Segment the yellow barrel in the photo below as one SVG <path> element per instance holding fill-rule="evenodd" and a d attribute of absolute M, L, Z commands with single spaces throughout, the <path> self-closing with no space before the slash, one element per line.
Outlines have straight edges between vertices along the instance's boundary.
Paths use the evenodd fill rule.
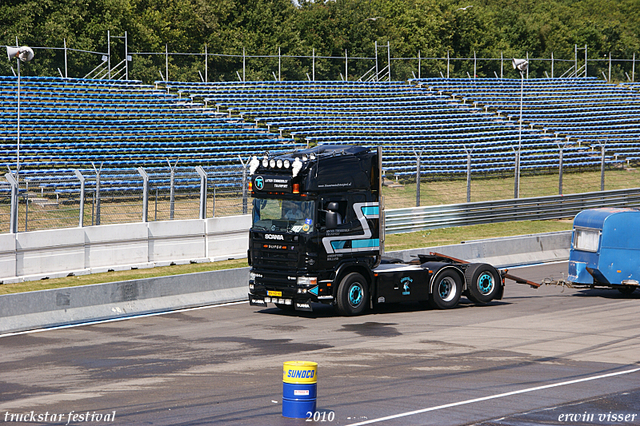
<path fill-rule="evenodd" d="M 317 363 L 308 361 L 286 361 L 283 366 L 283 382 L 291 384 L 312 384 L 317 383 Z"/>
<path fill-rule="evenodd" d="M 317 393 L 317 363 L 305 361 L 290 361 L 284 362 L 283 369 L 283 387 L 282 416 L 292 418 L 309 418 L 308 412 L 315 413 L 316 409 Z"/>

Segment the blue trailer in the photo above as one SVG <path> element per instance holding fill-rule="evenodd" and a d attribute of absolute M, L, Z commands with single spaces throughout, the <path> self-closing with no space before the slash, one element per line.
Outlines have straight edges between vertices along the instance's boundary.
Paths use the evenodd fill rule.
<path fill-rule="evenodd" d="M 569 263 L 568 279 L 572 287 L 586 286 L 591 288 L 600 287 L 614 288 L 627 295 L 631 294 L 638 288 L 640 280 L 640 210 L 631 208 L 599 208 L 582 211 L 574 219 Z"/>

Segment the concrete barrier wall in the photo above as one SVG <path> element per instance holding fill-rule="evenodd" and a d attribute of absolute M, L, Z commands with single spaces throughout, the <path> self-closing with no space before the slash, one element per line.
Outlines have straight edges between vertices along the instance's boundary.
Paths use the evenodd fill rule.
<path fill-rule="evenodd" d="M 84 268 L 93 272 L 104 271 L 117 265 L 143 265 L 149 262 L 149 234 L 147 224 L 143 223 L 134 223 L 130 224 L 121 224 L 97 226 L 77 229 L 84 234 Z M 47 269 L 38 273 L 48 273 Z"/>
<path fill-rule="evenodd" d="M 248 289 L 249 267 L 230 270 L 216 271 L 145 279 L 6 295 L 0 295 L 0 334 L 32 329 L 124 317 L 148 313 L 169 311 L 183 308 L 246 300 Z M 570 232 L 552 233 L 466 242 L 462 244 L 391 252 L 387 255 L 409 260 L 419 253 L 438 252 L 473 262 L 485 262 L 501 267 L 565 260 L 569 258 Z M 220 233 L 228 223 L 218 223 Z M 234 248 L 246 251 L 246 246 L 239 244 Z M 137 243 L 132 243 L 133 252 L 137 252 Z M 235 244 L 236 240 L 231 238 L 230 244 Z M 98 240 L 94 240 L 101 251 Z M 186 253 L 179 248 L 178 253 Z M 189 254 L 198 253 L 190 250 Z"/>
<path fill-rule="evenodd" d="M 8 333 L 46 327 L 51 327 L 131 316 L 247 299 L 249 268 L 245 268 L 162 277 L 39 291 L 6 295 L 0 295 L 0 333 Z"/>
<path fill-rule="evenodd" d="M 251 226 L 251 215 L 243 215 L 241 216 L 236 216 L 233 221 L 229 221 L 210 219 L 206 220 L 207 235 L 206 248 L 206 257 L 215 261 L 220 260 L 228 260 L 230 253 L 241 253 L 246 256 L 248 248 L 248 244 L 249 230 Z"/>
<path fill-rule="evenodd" d="M 0 283 L 7 283 L 100 272 L 195 262 L 202 262 L 245 257 L 248 247 L 248 236 L 251 220 L 250 215 L 243 215 L 199 220 L 165 221 L 108 225 L 37 231 L 0 235 Z"/>

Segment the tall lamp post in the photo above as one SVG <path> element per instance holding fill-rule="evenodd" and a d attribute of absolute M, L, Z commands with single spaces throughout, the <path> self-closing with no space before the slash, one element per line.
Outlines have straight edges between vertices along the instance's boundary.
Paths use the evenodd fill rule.
<path fill-rule="evenodd" d="M 9 60 L 16 58 L 17 66 L 17 134 L 16 179 L 18 175 L 20 167 L 20 137 L 21 125 L 20 121 L 21 115 L 21 78 L 20 63 L 30 61 L 34 58 L 34 52 L 29 46 L 15 47 L 7 46 L 7 53 Z"/>
<path fill-rule="evenodd" d="M 7 177 L 12 186 L 12 191 L 10 229 L 10 233 L 17 233 L 18 221 L 18 205 L 19 183 L 20 155 L 20 133 L 21 125 L 20 121 L 21 115 L 21 108 L 20 104 L 21 96 L 21 78 L 20 63 L 29 61 L 33 59 L 34 53 L 31 48 L 26 46 L 18 47 L 13 47 L 7 46 L 7 53 L 9 60 L 16 58 L 17 60 L 17 131 L 16 154 L 16 170 L 15 179 Z M 11 176 L 9 173 L 7 176 Z"/>
<path fill-rule="evenodd" d="M 524 59 L 519 59 L 513 58 L 512 61 L 513 68 L 519 70 L 521 77 L 521 91 L 520 102 L 519 125 L 519 133 L 518 148 L 516 152 L 515 177 L 514 188 L 514 198 L 519 198 L 520 174 L 520 157 L 521 151 L 522 129 L 523 96 L 524 78 L 524 72 L 526 72 L 528 68 L 528 61 Z"/>

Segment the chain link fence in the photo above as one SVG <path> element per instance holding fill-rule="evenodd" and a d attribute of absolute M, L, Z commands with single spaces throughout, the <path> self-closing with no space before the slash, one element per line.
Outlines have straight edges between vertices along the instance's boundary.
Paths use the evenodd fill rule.
<path fill-rule="evenodd" d="M 21 232 L 71 227 L 156 221 L 195 219 L 246 214 L 252 210 L 242 165 L 206 168 L 179 167 L 175 164 L 164 168 L 116 170 L 95 168 L 91 170 L 69 170 L 56 172 L 20 173 L 17 178 L 17 191 L 12 191 L 11 177 L 15 179 L 15 174 L 7 174 L 5 182 L 0 184 L 0 233 Z M 386 179 L 384 192 L 386 208 L 400 208 L 421 205 L 441 205 L 515 198 L 513 171 L 497 174 L 472 173 L 469 180 L 464 176 L 423 176 L 418 187 L 414 176 L 401 179 Z M 640 187 L 640 174 L 633 167 L 612 166 L 599 170 L 595 168 L 566 171 L 561 180 L 558 172 L 523 172 L 520 180 L 519 197 L 524 198 L 563 194 L 571 194 Z M 12 218 L 12 192 L 17 215 Z"/>
<path fill-rule="evenodd" d="M 156 81 L 205 81 L 318 80 L 387 80 L 401 81 L 417 77 L 472 78 L 481 77 L 518 78 L 520 74 L 510 66 L 511 57 L 508 53 L 496 51 L 473 51 L 462 57 L 444 56 L 418 50 L 410 57 L 398 57 L 395 46 L 388 42 L 363 47 L 363 51 L 355 55 L 353 51 L 335 52 L 329 55 L 310 46 L 305 52 L 289 52 L 278 47 L 268 54 L 257 54 L 240 47 L 235 54 L 216 53 L 204 44 L 199 52 L 174 52 L 166 45 L 164 51 L 148 52 L 133 52 L 128 50 L 127 31 L 123 34 L 113 35 L 107 32 L 108 48 L 106 52 L 86 51 L 66 43 L 56 46 L 29 46 L 37 52 L 38 59 L 23 71 L 25 75 L 43 75 L 44 71 L 56 70 L 61 77 L 92 77 L 95 70 L 107 67 L 108 73 L 102 77 L 138 79 L 150 84 Z M 590 53 L 589 47 L 574 45 L 573 49 L 552 53 L 547 57 L 529 57 L 529 52 L 521 52 L 517 55 L 528 60 L 530 65 L 525 78 L 564 77 L 594 77 L 608 81 L 636 81 L 636 53 L 620 57 Z M 11 75 L 11 62 L 0 62 L 0 74 Z M 120 72 L 123 64 L 127 72 Z"/>
<path fill-rule="evenodd" d="M 6 180 L 0 186 L 0 233 L 21 232 L 49 229 L 153 221 L 194 219 L 236 215 L 247 213 L 248 196 L 243 178 L 243 166 L 229 166 L 201 169 L 202 175 L 193 167 L 177 167 L 174 163 L 173 167 L 149 169 L 107 169 L 52 171 L 32 173 L 6 174 Z M 18 214 L 12 217 L 12 209 Z"/>

